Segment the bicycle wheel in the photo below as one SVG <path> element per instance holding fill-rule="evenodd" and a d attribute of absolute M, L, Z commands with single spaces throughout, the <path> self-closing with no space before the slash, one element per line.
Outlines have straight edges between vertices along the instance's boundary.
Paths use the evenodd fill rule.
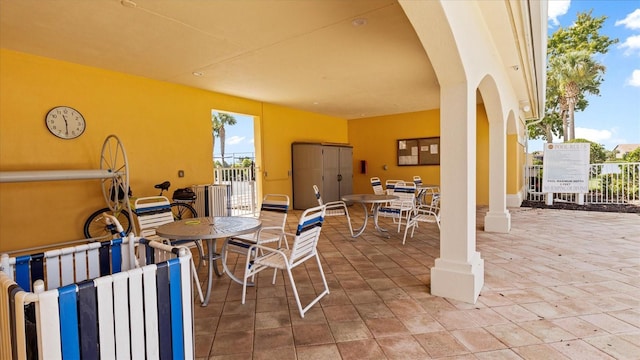
<path fill-rule="evenodd" d="M 110 230 L 103 218 L 103 214 L 107 214 L 114 215 L 120 223 L 127 234 L 131 231 L 132 226 L 129 214 L 126 210 L 121 210 L 115 213 L 109 208 L 103 208 L 90 215 L 84 225 L 84 234 L 86 238 L 99 238 L 103 237 L 107 238 L 111 238 L 115 233 Z"/>
<path fill-rule="evenodd" d="M 119 176 L 102 180 L 102 187 L 103 195 L 109 208 L 114 211 L 118 210 L 124 205 L 120 202 L 125 198 L 129 190 L 129 169 L 127 157 L 124 146 L 118 137 L 114 135 L 109 135 L 104 142 L 101 155 L 100 169 L 106 170 Z M 126 208 L 126 204 L 123 206 Z"/>
<path fill-rule="evenodd" d="M 171 203 L 171 208 L 175 221 L 179 220 L 191 218 L 196 218 L 197 214 L 196 210 L 190 205 L 185 203 Z"/>

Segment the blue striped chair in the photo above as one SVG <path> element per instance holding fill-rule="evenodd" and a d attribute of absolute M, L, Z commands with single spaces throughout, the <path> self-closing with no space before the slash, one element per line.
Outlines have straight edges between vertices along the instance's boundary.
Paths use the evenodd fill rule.
<path fill-rule="evenodd" d="M 403 220 L 406 225 L 415 208 L 415 203 L 416 199 L 415 195 L 416 191 L 416 187 L 414 183 L 398 182 L 394 184 L 393 195 L 398 196 L 398 200 L 393 200 L 378 209 L 378 217 L 384 217 L 391 218 L 399 225 L 397 230 L 399 233 L 403 222 Z"/>
<path fill-rule="evenodd" d="M 290 203 L 289 196 L 281 194 L 268 194 L 263 197 L 259 218 L 262 224 L 260 230 L 254 233 L 233 237 L 226 240 L 223 245 L 222 252 L 224 270 L 230 278 L 239 283 L 242 283 L 242 274 L 234 274 L 233 268 L 230 263 L 229 252 L 234 253 L 247 258 L 251 245 L 258 244 L 263 245 L 277 243 L 276 246 L 279 247 L 283 245 L 288 249 L 288 245 L 285 233 L 285 226 Z M 238 259 L 237 264 L 244 264 L 243 259 Z M 244 269 L 238 269 L 244 274 Z"/>
<path fill-rule="evenodd" d="M 301 317 L 315 304 L 323 297 L 330 293 L 317 250 L 317 246 L 326 211 L 325 206 L 318 206 L 304 211 L 300 217 L 296 232 L 294 239 L 290 249 L 280 248 L 276 249 L 257 244 L 250 246 L 249 253 L 257 255 L 252 258 L 247 258 L 243 286 L 242 304 L 245 303 L 247 280 L 263 270 L 274 269 L 272 285 L 276 282 L 277 270 L 286 270 Z M 303 308 L 292 273 L 292 269 L 315 257 L 324 286 L 324 290 Z"/>

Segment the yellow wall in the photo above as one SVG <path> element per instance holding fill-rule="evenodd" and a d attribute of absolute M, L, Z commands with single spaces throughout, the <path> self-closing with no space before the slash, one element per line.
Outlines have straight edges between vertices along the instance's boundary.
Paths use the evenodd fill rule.
<path fill-rule="evenodd" d="M 525 162 L 526 159 L 524 146 L 518 142 L 518 135 L 516 134 L 507 135 L 507 194 L 514 195 L 518 193 L 523 188 L 523 174 Z"/>
<path fill-rule="evenodd" d="M 489 128 L 488 119 L 483 105 L 478 105 L 476 111 L 477 114 L 476 129 L 476 205 L 489 205 L 489 149 Z"/>
<path fill-rule="evenodd" d="M 353 146 L 354 171 L 353 186 L 354 193 L 372 193 L 370 177 L 379 177 L 384 185 L 385 180 L 394 179 L 411 181 L 414 175 L 420 175 L 424 184 L 439 184 L 440 178 L 440 166 L 397 166 L 397 139 L 409 138 L 437 137 L 440 133 L 439 109 L 412 113 L 349 120 L 348 125 L 349 141 Z M 367 163 L 367 174 L 361 174 L 359 163 L 364 159 Z M 384 165 L 388 167 L 384 170 Z"/>
<path fill-rule="evenodd" d="M 349 120 L 349 141 L 354 147 L 354 175 L 353 188 L 355 193 L 371 193 L 370 177 L 380 177 L 384 185 L 385 180 L 396 179 L 411 181 L 414 175 L 419 175 L 425 184 L 440 184 L 440 166 L 397 166 L 397 139 L 412 138 L 435 137 L 440 136 L 440 110 L 427 111 Z M 488 120 L 483 106 L 478 106 L 477 111 L 477 200 L 478 205 L 484 205 L 488 204 L 489 169 Z M 360 174 L 360 160 L 367 160 L 367 174 Z M 387 164 L 387 170 L 383 169 Z"/>
<path fill-rule="evenodd" d="M 289 109 L 278 106 L 183 86 L 1 49 L 0 54 L 0 171 L 75 169 L 99 169 L 102 143 L 109 134 L 116 134 L 124 144 L 129 159 L 131 188 L 136 196 L 156 195 L 153 185 L 167 179 L 172 182 L 172 189 L 197 184 L 211 183 L 213 166 L 210 112 L 214 109 L 253 115 L 258 119 L 255 125 L 257 153 L 262 155 L 263 163 L 257 165 L 267 173 L 261 188 L 265 192 L 277 192 L 291 195 L 290 161 L 290 142 L 308 140 L 347 142 L 347 120 Z M 82 225 L 91 212 L 105 206 L 98 180 L 0 184 L 0 251 L 78 239 L 82 237 Z M 43 120 L 47 111 L 57 105 L 68 105 L 80 111 L 87 120 L 86 132 L 75 140 L 58 139 L 49 133 Z M 177 178 L 177 170 L 185 170 L 185 178 Z"/>

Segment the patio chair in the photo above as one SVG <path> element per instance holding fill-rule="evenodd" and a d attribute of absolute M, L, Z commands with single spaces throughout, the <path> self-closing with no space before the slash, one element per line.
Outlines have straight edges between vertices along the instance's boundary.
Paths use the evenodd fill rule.
<path fill-rule="evenodd" d="M 379 195 L 385 195 L 386 193 L 382 185 L 380 178 L 376 177 L 371 177 L 370 179 L 371 185 L 373 189 L 374 194 Z"/>
<path fill-rule="evenodd" d="M 333 201 L 325 203 L 323 201 L 317 185 L 313 185 L 313 187 L 318 203 L 321 207 L 323 204 L 326 208 L 325 217 L 334 216 L 345 216 L 347 221 L 351 236 L 353 236 L 353 231 L 347 206 L 344 201 Z"/>
<path fill-rule="evenodd" d="M 415 208 L 415 198 L 416 188 L 414 183 L 396 183 L 393 190 L 393 195 L 398 196 L 398 200 L 391 200 L 387 205 L 381 206 L 378 210 L 378 216 L 392 218 L 394 223 L 398 222 L 398 228 L 397 230 L 399 233 L 404 219 L 405 224 L 407 224 L 411 214 Z"/>
<path fill-rule="evenodd" d="M 272 243 L 277 243 L 276 247 L 281 247 L 283 240 L 285 248 L 288 248 L 285 232 L 286 221 L 290 203 L 289 196 L 281 194 L 266 194 L 263 198 L 259 218 L 262 224 L 260 230 L 254 233 L 236 236 L 225 240 L 222 250 L 224 271 L 234 280 L 239 283 L 242 283 L 242 278 L 233 274 L 227 262 L 229 258 L 229 252 L 235 253 L 241 256 L 248 257 L 250 247 L 255 244 L 262 245 Z M 238 265 L 242 262 L 239 258 Z M 247 273 L 244 269 L 242 273 Z"/>
<path fill-rule="evenodd" d="M 420 222 L 427 223 L 433 223 L 437 224 L 439 230 L 440 228 L 440 195 L 434 195 L 430 205 L 428 206 L 421 206 L 416 208 L 411 216 L 405 229 L 403 240 L 403 245 L 405 244 L 407 233 L 410 227 L 411 229 L 411 237 L 413 237 L 415 229 Z"/>
<path fill-rule="evenodd" d="M 202 244 L 200 240 L 172 240 L 163 238 L 156 234 L 156 229 L 160 226 L 169 223 L 174 222 L 174 217 L 169 199 L 164 196 L 152 196 L 148 197 L 143 197 L 135 199 L 133 211 L 140 231 L 140 236 L 148 240 L 153 240 L 172 245 L 182 245 L 186 243 L 193 242 L 196 244 L 200 258 L 198 268 L 200 267 L 205 256 L 202 248 Z M 194 281 L 201 301 L 203 301 L 203 296 L 195 265 L 192 258 L 191 263 L 193 281 Z"/>
<path fill-rule="evenodd" d="M 386 192 L 388 195 L 392 195 L 393 193 L 394 188 L 396 185 L 397 184 L 404 183 L 404 181 L 402 180 L 396 180 L 390 179 L 385 181 Z"/>
<path fill-rule="evenodd" d="M 242 302 L 245 303 L 247 281 L 261 271 L 272 268 L 274 269 L 272 284 L 276 283 L 277 270 L 286 270 L 301 317 L 303 318 L 306 312 L 323 297 L 330 293 L 317 250 L 317 246 L 326 210 L 326 206 L 319 206 L 305 210 L 302 214 L 298 223 L 296 234 L 290 236 L 295 236 L 291 249 L 276 249 L 257 244 L 251 246 L 248 251 L 256 257 L 246 259 L 246 271 L 244 276 Z M 311 258 L 315 258 L 320 275 L 325 289 L 303 308 L 300 299 L 292 270 Z M 309 266 L 309 271 L 315 267 Z"/>

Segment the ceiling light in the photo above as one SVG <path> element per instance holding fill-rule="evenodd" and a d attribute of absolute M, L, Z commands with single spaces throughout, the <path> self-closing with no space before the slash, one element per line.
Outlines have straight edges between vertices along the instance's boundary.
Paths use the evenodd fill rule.
<path fill-rule="evenodd" d="M 204 75 L 204 73 L 202 72 L 195 71 L 197 72 L 193 72 L 192 75 L 198 77 L 200 77 Z"/>
<path fill-rule="evenodd" d="M 365 18 L 357 18 L 352 21 L 352 25 L 356 27 L 363 26 L 367 24 L 367 19 Z"/>

